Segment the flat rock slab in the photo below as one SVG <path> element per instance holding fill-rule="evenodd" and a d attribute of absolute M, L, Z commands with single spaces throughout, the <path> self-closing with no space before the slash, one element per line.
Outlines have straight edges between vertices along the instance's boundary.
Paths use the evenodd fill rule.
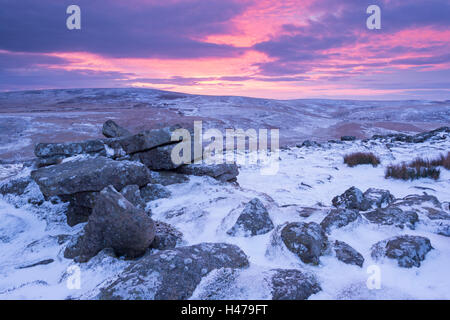
<path fill-rule="evenodd" d="M 67 143 L 40 143 L 36 145 L 35 150 L 35 155 L 40 158 L 63 157 L 68 157 L 81 154 L 101 155 L 106 156 L 106 148 L 104 142 L 101 140 L 90 140 L 86 141 Z"/>
<path fill-rule="evenodd" d="M 217 180 L 224 182 L 229 181 L 235 181 L 239 173 L 238 168 L 236 164 L 227 164 L 192 164 L 184 165 L 178 168 L 177 171 L 184 174 L 200 176 L 208 176 L 212 177 Z"/>
<path fill-rule="evenodd" d="M 54 166 L 41 168 L 36 170 L 31 173 L 32 177 L 40 187 L 41 191 L 45 196 L 68 195 L 83 192 L 89 192 L 100 191 L 110 184 L 119 191 L 127 185 L 132 185 L 145 186 L 150 180 L 148 169 L 142 164 L 136 162 L 126 161 L 117 161 L 104 157 L 97 157 L 65 162 Z"/>

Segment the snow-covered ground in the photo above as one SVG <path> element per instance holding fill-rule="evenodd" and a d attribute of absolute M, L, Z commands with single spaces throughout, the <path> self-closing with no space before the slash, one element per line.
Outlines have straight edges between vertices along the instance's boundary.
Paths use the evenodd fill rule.
<path fill-rule="evenodd" d="M 365 223 L 356 223 L 333 231 L 328 238 L 345 241 L 365 257 L 363 268 L 342 263 L 333 256 L 322 256 L 318 266 L 305 265 L 290 252 L 270 251 L 271 233 L 247 238 L 229 236 L 226 232 L 233 224 L 246 202 L 258 196 L 265 205 L 275 225 L 297 221 L 320 222 L 330 208 L 332 198 L 354 185 L 363 191 L 369 188 L 387 189 L 397 198 L 425 192 L 436 197 L 442 202 L 450 202 L 450 171 L 443 169 L 438 181 L 427 179 L 404 181 L 383 178 L 387 164 L 410 160 L 417 156 L 433 157 L 450 150 L 450 138 L 417 144 L 396 143 L 391 147 L 376 141 L 364 142 L 360 141 L 337 144 L 325 144 L 321 147 L 293 148 L 280 151 L 279 172 L 274 176 L 261 175 L 258 165 L 242 165 L 238 179 L 239 186 L 220 183 L 208 177 L 191 177 L 188 182 L 168 186 L 172 197 L 149 202 L 153 218 L 170 223 L 182 231 L 186 245 L 208 242 L 225 242 L 238 245 L 249 256 L 250 266 L 239 274 L 238 285 L 219 292 L 215 297 L 230 299 L 268 299 L 266 282 L 261 281 L 261 274 L 272 268 L 291 268 L 307 270 L 316 275 L 323 289 L 309 299 L 450 299 L 450 238 L 432 233 L 425 223 L 419 223 L 415 230 Z M 40 206 L 33 205 L 18 197 L 8 196 L 0 200 L 0 299 L 48 299 L 87 298 L 91 291 L 107 279 L 121 272 L 130 262 L 101 253 L 87 263 L 79 264 L 63 257 L 67 239 L 81 231 L 83 224 L 72 228 L 66 225 L 64 211 L 66 204 L 52 204 L 46 201 Z M 429 238 L 434 249 L 427 255 L 420 268 L 400 268 L 394 260 L 373 261 L 369 248 L 378 241 L 400 234 L 420 235 Z M 380 156 L 382 163 L 377 167 L 366 165 L 350 168 L 343 164 L 343 155 L 353 151 L 370 151 Z M 367 268 L 376 264 L 381 270 L 381 289 L 368 289 L 366 283 L 369 276 Z M 29 167 L 0 166 L 0 177 L 29 174 Z M 197 288 L 192 298 L 201 298 L 219 271 L 208 275 Z M 80 267 L 81 289 L 72 289 L 67 286 L 67 281 L 75 270 L 73 266 Z M 299 214 L 303 207 L 315 208 L 309 218 Z M 28 193 L 40 198 L 38 187 L 32 183 Z M 49 264 L 23 268 L 45 259 L 54 259 Z"/>

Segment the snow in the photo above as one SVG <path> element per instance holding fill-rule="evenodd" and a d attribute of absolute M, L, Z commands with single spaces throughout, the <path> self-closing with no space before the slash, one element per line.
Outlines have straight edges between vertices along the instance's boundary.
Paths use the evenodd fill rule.
<path fill-rule="evenodd" d="M 435 196 L 442 202 L 450 201 L 450 171 L 442 169 L 439 181 L 424 179 L 413 181 L 402 181 L 383 178 L 386 165 L 409 160 L 417 156 L 434 157 L 450 149 L 450 138 L 419 144 L 396 143 L 391 149 L 379 142 L 347 142 L 340 144 L 326 144 L 321 147 L 295 148 L 280 151 L 279 171 L 274 175 L 262 175 L 257 165 L 242 165 L 238 179 L 239 186 L 221 183 L 211 178 L 191 176 L 188 182 L 167 187 L 172 193 L 171 198 L 154 200 L 146 205 L 152 210 L 152 218 L 172 224 L 184 234 L 185 245 L 191 245 L 206 242 L 224 242 L 238 245 L 249 257 L 250 267 L 236 274 L 238 287 L 227 287 L 213 296 L 219 299 L 270 299 L 265 276 L 273 268 L 296 268 L 315 274 L 322 290 L 309 299 L 450 299 L 450 238 L 435 234 L 426 224 L 419 224 L 415 230 L 401 229 L 391 226 L 380 226 L 361 220 L 340 229 L 333 230 L 329 238 L 346 242 L 365 257 L 363 268 L 344 264 L 331 255 L 322 256 L 320 266 L 305 265 L 288 250 L 269 250 L 273 232 L 252 237 L 233 237 L 226 234 L 247 202 L 256 197 L 264 203 L 275 225 L 299 221 L 320 223 L 330 207 L 332 198 L 354 185 L 364 192 L 368 188 L 388 189 L 397 199 L 412 194 L 420 194 L 424 191 Z M 58 243 L 58 236 L 73 237 L 82 230 L 83 224 L 70 229 L 65 222 L 64 205 L 46 202 L 39 208 L 18 199 L 0 196 L 0 299 L 57 299 L 94 297 L 99 288 L 114 279 L 130 262 L 114 258 L 104 251 L 84 265 L 62 257 L 66 243 Z M 374 261 L 370 254 L 370 247 L 379 241 L 401 234 L 419 235 L 429 238 L 434 249 L 428 253 L 420 268 L 405 269 L 388 259 Z M 377 167 L 366 165 L 350 168 L 343 164 L 342 156 L 350 152 L 369 150 L 379 155 L 382 163 Z M 216 270 L 203 279 L 192 298 L 204 298 L 207 291 L 212 290 L 221 274 L 229 274 L 223 270 Z M 369 290 L 366 284 L 370 276 L 367 269 L 375 265 L 380 269 L 381 288 Z M 73 266 L 80 267 L 81 289 L 70 289 L 67 285 Z M 28 173 L 14 166 L 1 166 L 0 177 Z M 302 207 L 318 208 L 310 217 L 303 217 L 296 211 Z M 22 269 L 16 267 L 38 262 L 46 259 L 54 259 L 53 263 Z M 38 193 L 34 184 L 30 192 Z"/>

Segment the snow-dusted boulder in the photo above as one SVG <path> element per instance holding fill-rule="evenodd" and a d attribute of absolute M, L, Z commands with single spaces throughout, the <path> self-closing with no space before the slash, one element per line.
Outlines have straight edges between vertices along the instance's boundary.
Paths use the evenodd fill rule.
<path fill-rule="evenodd" d="M 145 209 L 145 202 L 141 195 L 141 190 L 140 190 L 138 185 L 128 185 L 122 189 L 120 193 L 131 203 L 138 208 L 143 209 Z"/>
<path fill-rule="evenodd" d="M 222 164 L 190 164 L 184 165 L 178 168 L 177 171 L 184 174 L 200 176 L 208 176 L 212 177 L 217 180 L 224 182 L 231 181 L 236 181 L 236 177 L 237 177 L 239 173 L 238 168 L 236 164 L 228 164 L 224 163 Z"/>
<path fill-rule="evenodd" d="M 397 207 L 393 206 L 387 206 L 389 207 L 377 209 L 373 211 L 365 212 L 362 213 L 363 216 L 372 223 L 383 225 L 393 225 L 403 229 L 405 226 L 411 229 L 414 229 L 416 224 L 418 221 L 418 215 L 413 211 L 405 211 Z"/>
<path fill-rule="evenodd" d="M 30 174 L 39 186 L 43 194 L 47 196 L 62 195 L 68 195 L 83 192 L 88 192 L 99 191 L 109 185 L 113 185 L 118 191 L 128 185 L 136 184 L 140 186 L 146 185 L 150 180 L 148 169 L 140 163 L 127 161 L 117 161 L 104 157 L 97 157 L 68 161 L 55 166 L 40 168 Z"/>
<path fill-rule="evenodd" d="M 227 231 L 227 234 L 234 236 L 243 236 L 247 237 L 259 235 L 264 234 L 270 231 L 274 228 L 274 224 L 270 218 L 269 214 L 263 203 L 257 198 L 253 198 L 250 202 L 247 203 L 242 212 L 239 216 L 236 222 L 231 229 Z"/>
<path fill-rule="evenodd" d="M 362 267 L 364 262 L 364 257 L 358 252 L 356 250 L 346 243 L 342 241 L 337 240 L 333 243 L 332 247 L 337 259 L 347 264 L 358 265 L 356 266 Z"/>
<path fill-rule="evenodd" d="M 328 234 L 334 229 L 343 227 L 357 220 L 361 216 L 357 210 L 341 208 L 337 209 L 332 209 L 328 215 L 323 219 L 320 225 Z"/>
<path fill-rule="evenodd" d="M 285 246 L 305 263 L 315 265 L 319 264 L 319 257 L 324 254 L 328 246 L 328 240 L 324 231 L 320 225 L 314 222 L 307 223 L 299 222 L 295 222 L 285 225 L 281 231 L 281 238 Z"/>
<path fill-rule="evenodd" d="M 101 289 L 96 299 L 137 299 L 160 300 L 164 299 L 177 300 L 188 299 L 204 276 L 213 270 L 221 268 L 240 268 L 247 267 L 249 263 L 245 254 L 240 248 L 234 245 L 222 243 L 202 243 L 196 245 L 176 248 L 171 250 L 166 250 L 155 253 L 150 252 L 129 266 L 107 285 Z"/>
<path fill-rule="evenodd" d="M 72 245 L 66 248 L 64 255 L 67 258 L 75 258 L 80 262 L 86 262 L 104 248 L 112 248 L 118 256 L 124 256 L 127 258 L 134 258 L 144 253 L 151 244 L 155 236 L 155 226 L 153 220 L 141 209 L 137 208 L 111 186 L 109 186 L 102 190 L 96 198 L 96 204 L 85 227 L 83 235 Z"/>
<path fill-rule="evenodd" d="M 19 196 L 23 194 L 30 183 L 32 181 L 30 177 L 22 177 L 20 178 L 12 179 L 5 183 L 1 185 L 0 186 L 0 194 L 3 195 L 11 194 L 14 195 L 19 195 Z"/>
<path fill-rule="evenodd" d="M 179 245 L 183 243 L 183 235 L 181 232 L 171 225 L 161 221 L 154 221 L 155 225 L 155 237 L 151 245 L 151 248 L 161 250 L 165 250 L 174 248 Z"/>
<path fill-rule="evenodd" d="M 80 142 L 62 143 L 41 143 L 37 144 L 34 151 L 36 156 L 38 157 L 38 166 L 45 166 L 59 163 L 62 159 L 73 156 L 82 154 L 96 156 L 107 156 L 107 151 L 104 141 L 100 140 L 89 140 Z"/>
<path fill-rule="evenodd" d="M 364 205 L 372 208 L 376 207 L 377 208 L 383 208 L 387 206 L 392 203 L 395 199 L 393 195 L 391 194 L 389 190 L 378 189 L 374 188 L 369 188 L 364 192 L 363 196 L 365 200 L 368 203 Z"/>
<path fill-rule="evenodd" d="M 272 276 L 271 279 L 272 296 L 272 300 L 305 300 L 310 296 L 319 292 L 321 288 L 316 278 L 311 274 L 295 269 L 271 269 Z"/>
<path fill-rule="evenodd" d="M 150 183 L 153 184 L 159 184 L 164 186 L 182 183 L 189 181 L 189 177 L 187 175 L 175 172 L 169 171 L 150 171 Z"/>
<path fill-rule="evenodd" d="M 102 131 L 103 135 L 108 138 L 114 138 L 131 135 L 131 133 L 126 129 L 120 126 L 115 122 L 112 120 L 108 120 L 103 124 Z"/>
<path fill-rule="evenodd" d="M 365 200 L 362 191 L 357 188 L 353 186 L 347 190 L 342 194 L 333 198 L 332 201 L 333 206 L 339 208 L 343 208 L 361 210 L 366 210 L 369 208 L 369 204 Z"/>
<path fill-rule="evenodd" d="M 153 201 L 159 199 L 165 198 L 169 198 L 171 196 L 171 192 L 164 186 L 159 184 L 154 184 L 150 183 L 140 189 L 140 192 L 141 196 L 145 202 Z"/>
<path fill-rule="evenodd" d="M 384 257 L 397 260 L 399 266 L 407 268 L 416 267 L 420 267 L 421 263 L 425 258 L 426 254 L 433 248 L 429 239 L 421 236 L 402 235 L 390 238 L 379 242 L 372 246 L 371 253 L 372 257 L 378 260 Z"/>

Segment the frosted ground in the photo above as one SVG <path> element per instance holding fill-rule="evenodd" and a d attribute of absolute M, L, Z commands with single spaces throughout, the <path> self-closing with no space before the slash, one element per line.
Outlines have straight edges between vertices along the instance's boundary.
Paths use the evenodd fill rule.
<path fill-rule="evenodd" d="M 242 165 L 237 181 L 239 185 L 221 183 L 208 177 L 191 177 L 188 182 L 168 186 L 173 196 L 146 203 L 152 211 L 152 218 L 170 223 L 183 232 L 186 245 L 208 242 L 224 242 L 238 245 L 249 257 L 250 267 L 239 272 L 235 281 L 223 283 L 228 270 L 215 270 L 203 279 L 191 298 L 236 299 L 265 299 L 270 297 L 268 285 L 263 275 L 273 268 L 291 268 L 310 271 L 318 278 L 322 290 L 309 299 L 450 299 L 450 238 L 434 233 L 428 222 L 420 222 L 414 230 L 359 222 L 331 232 L 330 240 L 344 240 L 365 257 L 363 268 L 342 263 L 332 256 L 322 256 L 318 266 L 306 265 L 288 251 L 271 250 L 270 241 L 271 233 L 248 238 L 228 236 L 226 231 L 234 222 L 246 202 L 257 196 L 265 204 L 275 225 L 297 221 L 321 221 L 331 207 L 331 199 L 353 185 L 364 191 L 368 188 L 388 189 L 397 198 L 425 192 L 438 198 L 449 213 L 450 189 L 450 171 L 442 170 L 439 181 L 425 179 L 406 181 L 384 179 L 384 169 L 389 164 L 409 160 L 416 156 L 433 157 L 450 150 L 450 138 L 415 144 L 397 142 L 391 146 L 375 141 L 362 142 L 326 143 L 319 147 L 302 148 L 292 147 L 280 151 L 280 171 L 274 176 L 262 176 L 258 165 Z M 65 223 L 64 204 L 43 203 L 40 207 L 29 204 L 24 198 L 8 196 L 0 199 L 0 299 L 59 299 L 92 297 L 105 282 L 121 272 L 130 262 L 111 257 L 107 252 L 102 252 L 85 264 L 78 264 L 62 256 L 68 239 L 82 230 L 83 224 L 71 228 Z M 369 248 L 376 242 L 401 234 L 420 235 L 429 238 L 434 249 L 429 252 L 419 268 L 400 268 L 394 260 L 372 261 Z M 377 168 L 367 165 L 350 168 L 343 164 L 342 156 L 350 152 L 369 150 L 380 156 L 382 163 Z M 367 268 L 375 264 L 381 268 L 381 290 L 369 290 L 366 285 L 368 277 Z M 18 164 L 0 166 L 0 177 L 28 175 L 31 169 Z M 81 289 L 68 289 L 66 282 L 74 265 L 81 267 Z M 29 186 L 29 192 L 40 198 L 38 187 L 34 183 Z M 303 217 L 300 213 L 306 207 L 313 208 L 310 217 Z M 30 267 L 28 266 L 46 259 L 54 259 L 52 263 Z M 222 279 L 222 286 L 218 288 L 218 279 Z"/>

